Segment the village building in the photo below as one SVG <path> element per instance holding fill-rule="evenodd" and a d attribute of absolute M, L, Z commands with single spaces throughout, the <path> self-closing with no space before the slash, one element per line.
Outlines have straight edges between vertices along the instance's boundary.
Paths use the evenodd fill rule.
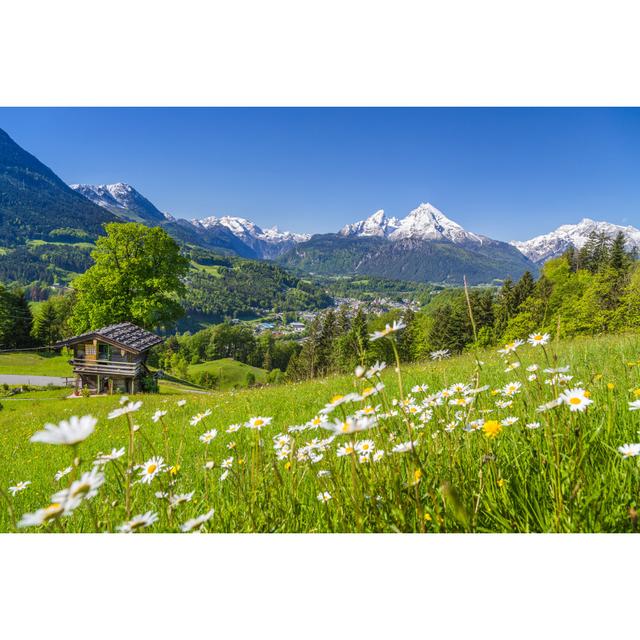
<path fill-rule="evenodd" d="M 75 386 L 77 394 L 84 389 L 97 394 L 110 393 L 136 393 L 142 391 L 149 391 L 157 384 L 146 365 L 148 351 L 154 346 L 164 342 L 162 338 L 129 322 L 125 322 L 108 326 L 60 341 L 54 347 L 59 348 L 67 347 L 73 350 L 73 358 L 70 362 L 76 375 Z"/>

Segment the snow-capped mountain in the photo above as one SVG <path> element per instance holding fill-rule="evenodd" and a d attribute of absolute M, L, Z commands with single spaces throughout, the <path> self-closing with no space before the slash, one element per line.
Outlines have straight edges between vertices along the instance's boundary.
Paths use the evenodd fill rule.
<path fill-rule="evenodd" d="M 482 236 L 464 230 L 460 225 L 446 217 L 440 210 L 428 203 L 422 203 L 405 217 L 401 219 L 395 218 L 387 218 L 383 210 L 379 210 L 367 219 L 347 225 L 340 230 L 339 234 L 346 237 L 382 237 L 393 241 L 404 240 L 446 240 L 459 244 L 465 244 L 469 243 L 482 244 L 486 239 Z"/>
<path fill-rule="evenodd" d="M 83 184 L 71 184 L 70 188 L 81 194 L 96 204 L 121 217 L 130 220 L 147 223 L 160 223 L 166 221 L 166 216 L 154 205 L 129 184 L 120 182 L 112 184 L 93 185 Z"/>
<path fill-rule="evenodd" d="M 367 236 L 372 237 L 388 237 L 390 233 L 398 228 L 399 222 L 397 218 L 387 218 L 383 210 L 378 210 L 368 218 L 354 223 L 345 225 L 340 231 L 339 234 L 347 237 L 354 236 L 363 237 Z"/>
<path fill-rule="evenodd" d="M 464 277 L 471 284 L 484 284 L 510 277 L 517 279 L 526 271 L 537 274 L 537 267 L 512 245 L 467 231 L 432 205 L 423 203 L 403 218 L 388 218 L 381 209 L 368 218 L 345 226 L 336 234 L 317 234 L 307 241 L 299 243 L 278 258 L 283 265 L 316 273 L 340 275 L 358 273 L 379 277 L 407 280 L 454 283 L 462 283 Z"/>
<path fill-rule="evenodd" d="M 580 249 L 587 241 L 591 232 L 604 233 L 611 238 L 615 237 L 618 232 L 623 232 L 627 239 L 627 249 L 640 249 L 640 230 L 632 226 L 623 226 L 603 221 L 595 221 L 585 217 L 579 223 L 562 225 L 550 233 L 538 236 L 525 241 L 510 241 L 512 245 L 519 249 L 524 255 L 534 262 L 540 264 L 550 259 L 560 256 L 571 246 Z"/>
<path fill-rule="evenodd" d="M 287 231 L 280 231 L 276 226 L 264 230 L 251 221 L 241 217 L 225 216 L 219 217 L 211 216 L 203 219 L 195 219 L 190 222 L 195 226 L 209 231 L 221 227 L 226 228 L 237 238 L 252 249 L 260 258 L 274 258 L 286 251 L 298 243 L 306 241 L 310 238 L 310 234 L 299 234 Z"/>

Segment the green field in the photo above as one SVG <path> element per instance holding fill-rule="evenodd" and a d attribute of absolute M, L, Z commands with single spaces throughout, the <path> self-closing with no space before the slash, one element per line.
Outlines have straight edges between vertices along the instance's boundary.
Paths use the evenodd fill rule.
<path fill-rule="evenodd" d="M 262 383 L 266 382 L 267 372 L 263 369 L 255 367 L 249 365 L 235 360 L 231 358 L 222 359 L 204 362 L 196 365 L 189 365 L 188 372 L 190 377 L 207 372 L 213 374 L 218 377 L 219 382 L 217 388 L 222 389 L 229 389 L 247 386 L 247 373 L 253 374 L 256 383 Z"/>
<path fill-rule="evenodd" d="M 72 368 L 68 363 L 70 356 L 66 354 L 52 353 L 42 351 L 37 353 L 31 352 L 22 352 L 0 353 L 0 374 L 55 376 L 70 377 L 73 375 Z"/>
<path fill-rule="evenodd" d="M 480 353 L 481 369 L 477 368 L 472 355 L 402 368 L 402 397 L 392 366 L 381 374 L 386 387 L 370 399 L 339 405 L 330 416 L 342 419 L 369 404 L 381 415 L 374 429 L 339 436 L 314 451 L 313 461 L 305 447 L 329 436 L 327 429 L 286 432 L 311 420 L 335 393 L 363 392 L 370 383 L 344 376 L 282 386 L 204 394 L 171 392 L 138 397 L 143 406 L 128 416 L 139 429 L 130 430 L 127 415 L 109 421 L 106 414 L 119 406 L 116 397 L 46 400 L 3 400 L 0 415 L 0 487 L 3 491 L 21 481 L 32 482 L 0 508 L 0 531 L 11 531 L 24 514 L 49 506 L 53 493 L 69 485 L 72 478 L 90 470 L 96 454 L 125 446 L 124 456 L 104 465 L 105 481 L 93 498 L 82 500 L 69 515 L 60 515 L 61 506 L 50 508 L 48 523 L 21 531 L 116 531 L 128 518 L 151 511 L 159 518 L 144 532 L 178 531 L 188 519 L 216 510 L 202 530 L 214 532 L 562 532 L 631 532 L 637 528 L 636 510 L 640 501 L 640 457 L 624 457 L 617 450 L 621 445 L 640 442 L 640 411 L 630 411 L 629 402 L 640 397 L 640 339 L 637 335 L 583 339 L 547 345 L 548 362 L 542 349 L 523 345 L 507 361 L 522 365 L 505 373 L 505 362 L 494 351 Z M 96 431 L 76 447 L 28 441 L 45 423 L 88 414 L 97 417 Z M 592 403 L 583 411 L 570 411 L 568 403 L 540 413 L 535 409 L 572 386 L 588 389 Z M 126 469 L 143 464 L 155 454 L 166 459 L 144 467 L 155 473 L 166 462 L 174 470 L 156 474 L 149 484 L 135 482 L 127 492 Z M 274 420 L 261 430 L 244 427 L 228 434 L 228 426 L 260 415 Z M 337 455 L 350 441 L 386 453 L 378 460 L 369 454 Z M 544 384 L 552 375 L 541 370 L 568 364 L 571 381 Z M 424 409 L 421 401 L 442 388 L 450 390 L 444 404 Z M 514 381 L 521 383 L 520 391 L 509 398 L 495 391 Z M 76 459 L 79 468 L 56 482 L 53 475 Z M 273 437 L 279 434 L 291 437 L 278 459 Z M 454 383 L 468 383 L 475 389 L 490 388 L 473 394 L 453 390 Z M 191 499 L 171 507 L 164 493 L 172 497 L 193 492 Z M 416 447 L 405 452 L 392 451 L 411 436 Z M 215 427 L 217 435 L 208 445 L 200 441 L 199 436 Z M 527 365 L 539 364 L 538 380 L 528 381 Z M 191 427 L 190 418 L 207 409 L 212 414 Z M 168 412 L 158 423 L 151 420 L 157 409 Z M 223 461 L 231 457 L 229 474 L 224 478 Z M 479 418 L 487 421 L 476 430 L 467 430 Z M 416 384 L 428 384 L 429 390 L 410 391 Z M 512 400 L 512 405 L 502 409 L 495 403 Z M 136 468 L 129 476 L 138 479 L 143 471 Z M 514 424 L 501 424 L 506 418 L 517 418 Z M 87 489 L 73 485 L 80 496 Z M 524 426 L 536 420 L 540 428 Z"/>

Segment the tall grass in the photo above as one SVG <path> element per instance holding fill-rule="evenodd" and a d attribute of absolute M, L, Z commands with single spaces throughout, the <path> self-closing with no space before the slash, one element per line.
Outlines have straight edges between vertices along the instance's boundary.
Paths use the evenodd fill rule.
<path fill-rule="evenodd" d="M 631 335 L 569 341 L 535 348 L 524 345 L 504 359 L 492 351 L 397 369 L 392 362 L 378 378 L 338 377 L 278 387 L 220 393 L 139 396 L 141 409 L 110 420 L 107 415 L 119 406 L 117 397 L 42 401 L 5 401 L 0 417 L 0 531 L 113 532 L 135 515 L 150 512 L 158 517 L 144 532 L 179 531 L 186 521 L 214 510 L 213 516 L 195 528 L 213 532 L 627 532 L 637 530 L 636 508 L 640 497 L 640 457 L 622 457 L 619 446 L 640 441 L 640 412 L 630 411 L 629 402 L 640 396 L 639 337 Z M 124 456 L 103 465 L 105 480 L 93 498 L 81 500 L 69 515 L 51 518 L 47 525 L 16 528 L 23 514 L 48 506 L 52 495 L 91 469 L 98 453 L 124 447 Z M 385 388 L 368 398 L 340 404 L 327 414 L 329 421 L 345 421 L 369 405 L 378 417 L 372 429 L 338 435 L 309 423 L 335 394 L 359 393 L 379 381 Z M 45 424 L 91 413 L 98 420 L 95 432 L 74 447 L 30 442 L 30 437 Z M 573 413 L 566 403 L 539 413 L 537 409 L 570 388 L 585 388 L 593 404 Z M 139 481 L 144 463 L 158 455 L 166 467 L 147 484 Z M 545 384 L 553 375 L 542 370 L 567 365 L 572 379 Z M 271 423 L 259 429 L 246 426 L 251 417 L 272 417 Z M 500 392 L 509 381 L 522 383 L 519 392 L 510 397 Z M 11 497 L 7 488 L 27 479 L 31 484 Z M 199 437 L 214 428 L 218 434 L 206 445 Z M 537 380 L 529 380 L 528 365 L 538 364 Z M 56 482 L 53 474 L 71 465 L 72 471 Z M 374 454 L 355 451 L 370 439 Z M 177 496 L 193 492 L 193 497 L 171 507 Z M 208 410 L 212 413 L 191 426 L 193 417 Z M 498 423 L 496 429 L 484 428 L 482 421 Z M 154 422 L 151 417 L 158 410 L 167 411 Z M 512 425 L 502 423 L 506 418 L 518 418 Z M 495 402 L 513 402 L 502 409 Z M 468 386 L 456 392 L 455 383 Z M 539 421 L 538 429 L 525 426 Z"/>

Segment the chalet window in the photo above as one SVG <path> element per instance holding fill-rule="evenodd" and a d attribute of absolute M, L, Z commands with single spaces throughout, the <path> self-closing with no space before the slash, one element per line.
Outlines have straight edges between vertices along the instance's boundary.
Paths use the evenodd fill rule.
<path fill-rule="evenodd" d="M 87 356 L 95 356 L 96 354 L 96 347 L 93 345 L 86 345 L 84 349 Z"/>
<path fill-rule="evenodd" d="M 99 347 L 99 360 L 110 360 L 111 354 L 111 346 L 107 344 L 100 344 Z"/>

